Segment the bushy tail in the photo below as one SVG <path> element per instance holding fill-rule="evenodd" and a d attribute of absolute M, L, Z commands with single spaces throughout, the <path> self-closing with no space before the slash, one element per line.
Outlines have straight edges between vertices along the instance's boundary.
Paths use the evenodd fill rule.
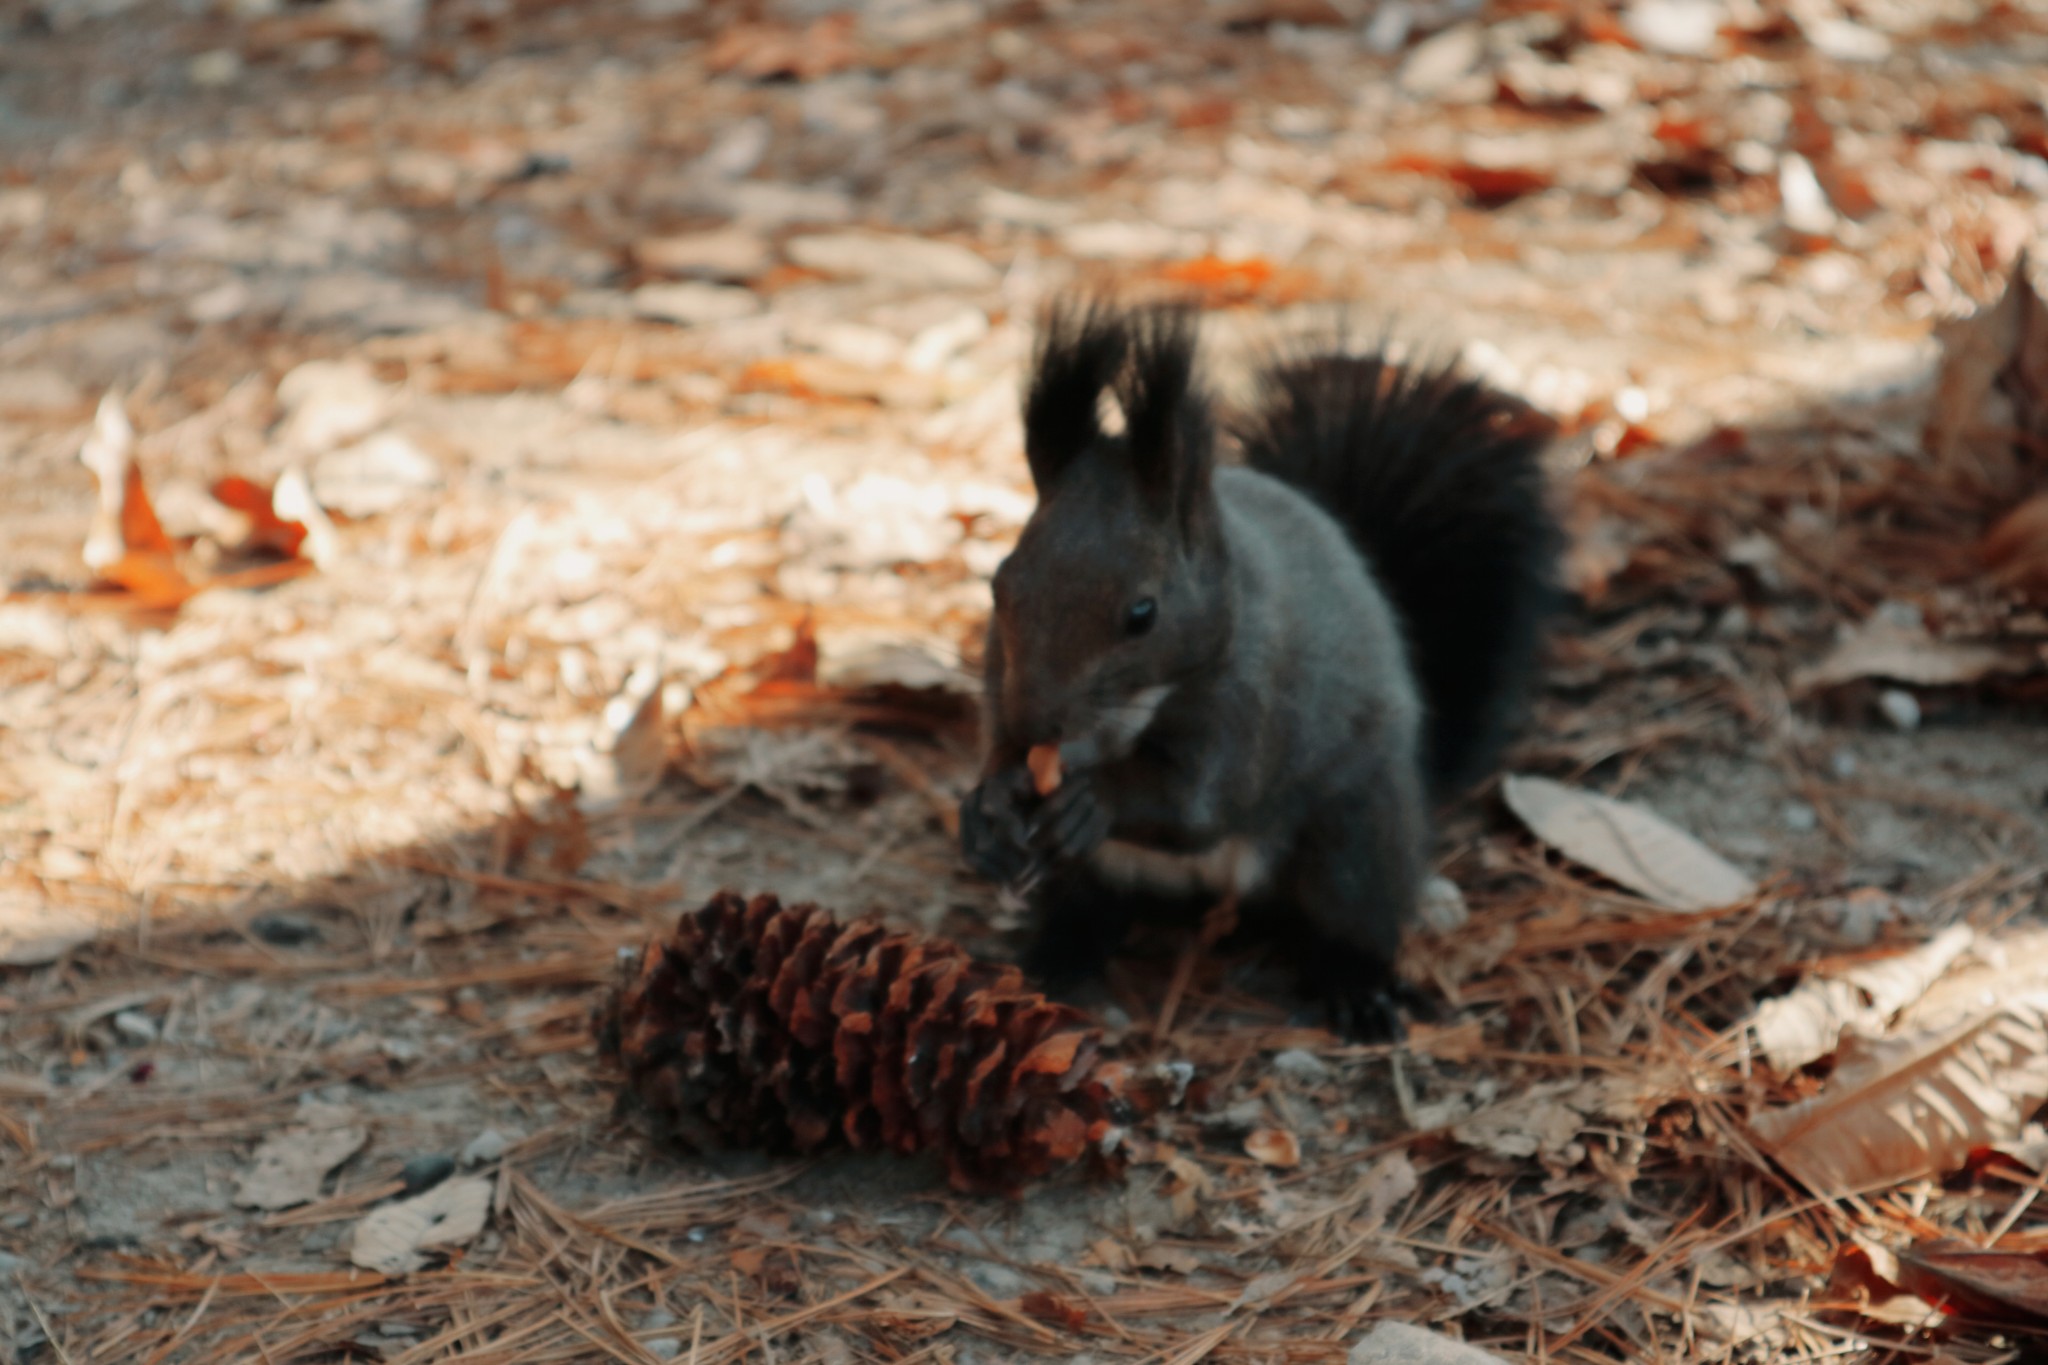
<path fill-rule="evenodd" d="M 1527 700 L 1543 626 L 1558 597 L 1555 567 L 1563 539 L 1547 501 L 1539 458 L 1555 427 L 1527 405 L 1445 368 L 1405 368 L 1379 356 L 1313 354 L 1274 362 L 1260 376 L 1253 408 L 1234 425 L 1249 464 L 1307 492 L 1348 527 L 1402 617 L 1429 715 L 1427 739 L 1431 784 L 1440 796 L 1462 789 L 1492 769 Z"/>

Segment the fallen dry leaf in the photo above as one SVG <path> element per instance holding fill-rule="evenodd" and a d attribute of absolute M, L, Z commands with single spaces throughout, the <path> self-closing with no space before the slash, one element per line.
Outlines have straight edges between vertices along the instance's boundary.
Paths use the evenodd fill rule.
<path fill-rule="evenodd" d="M 374 1210 L 357 1225 L 350 1253 L 352 1265 L 389 1274 L 407 1274 L 428 1264 L 427 1249 L 466 1244 L 483 1230 L 491 1207 L 492 1182 L 482 1177 L 452 1177 L 415 1197 Z"/>
<path fill-rule="evenodd" d="M 1543 841 L 1588 868 L 1668 909 L 1696 911 L 1736 904 L 1756 895 L 1757 886 L 1748 876 L 1688 834 L 1644 808 L 1537 777 L 1509 776 L 1503 782 L 1504 799 L 1515 815 Z"/>
<path fill-rule="evenodd" d="M 1996 583 L 2037 603 L 2048 601 L 2048 493 L 2039 494 L 2025 501 L 2001 519 L 1984 538 L 1979 550 Z"/>
<path fill-rule="evenodd" d="M 593 814 L 614 810 L 641 799 L 657 785 L 668 763 L 661 674 L 652 667 L 638 668 L 606 706 L 591 740 L 576 754 L 576 800 L 579 810 Z"/>
<path fill-rule="evenodd" d="M 1897 1254 L 1879 1242 L 1858 1237 L 1843 1244 L 1829 1270 L 1827 1290 L 1831 1296 L 1855 1301 L 1858 1314 L 1867 1319 L 1901 1326 L 1934 1327 L 1943 1316 L 1917 1295 L 1906 1290 L 1899 1282 L 1903 1278 Z"/>
<path fill-rule="evenodd" d="M 1353 1225 L 1363 1227 L 1375 1227 L 1383 1224 L 1392 1211 L 1419 1188 L 1419 1175 L 1407 1154 L 1397 1151 L 1384 1156 L 1369 1169 L 1361 1184 L 1366 1192 L 1365 1206 Z"/>
<path fill-rule="evenodd" d="M 1538 1155 L 1576 1163 L 1578 1138 L 1587 1126 L 1586 1115 L 1597 1107 L 1594 1097 L 1578 1082 L 1555 1082 L 1539 1085 L 1515 1098 L 1489 1107 L 1451 1128 L 1453 1137 L 1461 1143 L 1505 1158 L 1524 1159 Z"/>
<path fill-rule="evenodd" d="M 97 479 L 98 501 L 81 557 L 102 583 L 128 592 L 143 610 L 175 609 L 197 591 L 174 561 L 175 547 L 166 534 L 149 499 L 140 470 L 132 458 L 136 436 L 120 399 L 111 393 L 101 400 L 92 429 L 80 448 L 80 459 Z"/>
<path fill-rule="evenodd" d="M 234 1201 L 237 1206 L 275 1211 L 306 1203 L 318 1197 L 327 1174 L 362 1148 L 368 1140 L 368 1129 L 358 1124 L 324 1129 L 293 1128 L 269 1137 L 255 1151 L 250 1168 L 239 1176 Z"/>
<path fill-rule="evenodd" d="M 1255 1130 L 1246 1137 L 1244 1147 L 1245 1152 L 1263 1165 L 1283 1169 L 1292 1169 L 1299 1166 L 1301 1159 L 1300 1143 L 1296 1135 L 1288 1130 L 1268 1127 Z"/>
<path fill-rule="evenodd" d="M 2005 292 L 1997 302 L 1935 330 L 1943 353 L 1925 433 L 1927 447 L 1941 465 L 1953 471 L 1968 463 L 1977 483 L 1992 488 L 2009 486 L 2014 473 L 2013 442 L 2001 428 L 2016 428 L 2021 439 L 2048 437 L 2048 309 L 2033 285 L 2029 253 L 2022 252 L 2015 264 Z M 2009 417 L 1987 411 L 1987 399 L 2001 389 L 2013 403 Z"/>
<path fill-rule="evenodd" d="M 1748 1024 L 1759 1050 L 1774 1069 L 1786 1074 L 1833 1052 L 1843 1034 L 1879 1037 L 1895 1015 L 1921 997 L 1975 941 L 1974 930 L 1956 924 L 1917 949 L 1880 961 L 1861 964 L 1836 976 L 1808 981 L 1787 995 L 1761 1003 Z"/>
<path fill-rule="evenodd" d="M 22 892 L 11 891 L 0 894 L 0 966 L 38 966 L 52 962 L 69 950 L 92 940 L 99 933 L 99 925 L 89 917 Z"/>
<path fill-rule="evenodd" d="M 1450 161 L 1419 154 L 1396 156 L 1386 163 L 1386 169 L 1440 178 L 1458 186 L 1475 205 L 1482 208 L 1498 208 L 1528 194 L 1548 189 L 1556 182 L 1548 172 L 1528 168 L 1483 166 L 1461 161 Z"/>
<path fill-rule="evenodd" d="M 79 458 L 96 477 L 99 501 L 82 555 L 88 567 L 100 572 L 130 554 L 171 554 L 173 547 L 153 509 L 133 457 L 136 434 L 120 399 L 111 392 L 101 400 L 92 429 L 81 446 Z"/>
<path fill-rule="evenodd" d="M 187 578 L 170 555 L 137 551 L 123 554 L 100 571 L 99 578 L 102 583 L 122 590 L 134 599 L 134 605 L 146 611 L 176 609 L 202 589 Z"/>
<path fill-rule="evenodd" d="M 1411 1024 L 1408 1030 L 1407 1046 L 1415 1052 L 1452 1063 L 1468 1062 L 1484 1045 L 1482 1021 L 1473 1016 L 1445 1025 L 1434 1025 L 1421 1020 Z"/>
<path fill-rule="evenodd" d="M 1473 1346 L 1407 1323 L 1388 1320 L 1377 1323 L 1368 1334 L 1353 1347 L 1346 1359 L 1346 1365 L 1501 1365 L 1503 1358 Z"/>
<path fill-rule="evenodd" d="M 1974 1149 L 2017 1138 L 2028 1118 L 2048 1099 L 2048 994 L 2034 992 L 1939 1029 L 1916 1030 L 1885 1039 L 1848 1038 L 1841 1047 L 1835 1071 L 1820 1094 L 1790 1105 L 1751 1114 L 1750 1126 L 1761 1147 L 1814 1193 L 1831 1199 L 1954 1171 Z"/>
<path fill-rule="evenodd" d="M 1904 624 L 1881 614 L 1873 616 L 1847 636 L 1821 662 L 1794 673 L 1790 688 L 1798 696 L 1861 679 L 1878 679 L 1924 687 L 1966 685 L 1997 674 L 2029 672 L 2043 665 L 2038 656 L 2022 647 L 1937 640 L 1921 626 Z"/>
<path fill-rule="evenodd" d="M 1086 1324 L 1089 1315 L 1087 1309 L 1056 1294 L 1044 1291 L 1034 1291 L 1022 1296 L 1018 1307 L 1028 1316 L 1070 1331 L 1077 1330 Z"/>
<path fill-rule="evenodd" d="M 247 517 L 250 523 L 249 536 L 241 549 L 276 554 L 287 558 L 296 557 L 309 532 L 303 523 L 280 517 L 273 507 L 273 491 L 241 476 L 227 476 L 215 482 L 210 491 L 217 501 Z"/>
<path fill-rule="evenodd" d="M 1947 1314 L 1982 1322 L 2037 1325 L 2048 1322 L 2048 1253 L 2011 1251 L 1977 1246 L 1957 1240 L 1943 1239 L 1918 1244 L 1897 1253 L 1898 1281 L 1902 1287 Z"/>

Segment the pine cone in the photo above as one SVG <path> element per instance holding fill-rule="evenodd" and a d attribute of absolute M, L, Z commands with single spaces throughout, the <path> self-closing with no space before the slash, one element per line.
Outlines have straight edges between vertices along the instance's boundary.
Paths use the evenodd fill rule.
<path fill-rule="evenodd" d="M 1114 1168 L 1119 1124 L 1165 1101 L 1156 1087 L 1102 1054 L 1102 1036 L 1080 1013 L 1026 989 L 1018 969 L 980 962 L 952 942 L 888 929 L 872 918 L 841 925 L 821 908 L 723 892 L 681 919 L 673 936 L 644 950 L 599 1014 L 600 1051 L 623 1066 L 628 1087 L 667 1133 L 700 1143 L 705 1132 L 732 1143 L 805 1153 L 841 1144 L 861 1151 L 938 1152 L 956 1189 L 1008 1191 L 1088 1154 L 1102 1168 Z"/>

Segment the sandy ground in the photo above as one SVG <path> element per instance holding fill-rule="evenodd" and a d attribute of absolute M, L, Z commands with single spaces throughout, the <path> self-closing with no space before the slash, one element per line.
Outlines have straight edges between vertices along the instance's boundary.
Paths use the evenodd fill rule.
<path fill-rule="evenodd" d="M 1974 308 L 2042 227 L 2044 14 L 2022 6 L 1460 5 L 1025 3 L 547 5 L 536 0 L 342 0 L 286 6 L 0 2 L 0 822 L 0 915 L 106 932 L 55 961 L 0 968 L 0 1338 L 19 1359 L 1336 1360 L 1379 1317 L 1429 1322 L 1512 1357 L 1698 1359 L 1882 1350 L 1812 1305 L 1840 1234 L 1761 1214 L 1776 1180 L 1729 1163 L 1713 1123 L 1654 1113 L 1524 1142 L 1411 1134 L 1602 1067 L 1650 1074 L 1821 954 L 2039 911 L 2048 761 L 2037 693 L 1920 688 L 1906 728 L 1880 680 L 1812 697 L 1792 680 L 1889 599 L 1959 622 L 1979 599 L 1912 553 L 1923 527 L 1856 496 L 1921 451 L 1942 320 Z M 1372 326 L 1462 361 L 1559 417 L 1584 593 L 1517 765 L 1644 802 L 1783 894 L 1761 910 L 1678 930 L 1546 857 L 1483 792 L 1451 821 L 1443 858 L 1474 919 L 1414 956 L 1483 1041 L 1403 1053 L 1338 1045 L 1257 961 L 1204 964 L 1177 986 L 1173 944 L 1118 969 L 1104 1014 L 1135 1054 L 1187 1056 L 1213 1084 L 1119 1184 L 1056 1183 L 1017 1205 L 951 1197 L 918 1162 L 675 1155 L 616 1118 L 585 1028 L 617 955 L 723 885 L 870 911 L 1003 955 L 1015 918 L 957 866 L 943 821 L 972 768 L 971 690 L 988 575 L 1031 507 L 1014 415 L 1030 310 L 1055 287 L 1087 278 L 1200 293 L 1220 306 L 1214 356 L 1227 389 L 1243 344 L 1346 303 Z M 80 597 L 97 492 L 79 450 L 110 393 L 136 430 L 132 456 L 189 568 L 245 532 L 206 493 L 219 477 L 300 481 L 329 515 L 304 577 L 148 614 L 117 594 Z M 358 1221 L 440 1158 L 489 1183 L 492 1216 L 449 1265 L 388 1281 L 348 1267 Z M 240 1199 L 258 1143 L 288 1127 L 364 1137 L 282 1210 Z M 1650 924 L 1637 957 L 1557 925 Z M 1296 1134 L 1298 1169 L 1245 1155 L 1257 1129 Z M 1695 981 L 1664 1020 L 1636 981 Z M 1728 1217 L 1710 1246 L 1685 1215 L 1703 1200 Z"/>

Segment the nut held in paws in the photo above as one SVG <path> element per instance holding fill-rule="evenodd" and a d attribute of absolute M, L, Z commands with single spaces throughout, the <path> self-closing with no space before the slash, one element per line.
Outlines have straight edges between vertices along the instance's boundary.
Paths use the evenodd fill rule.
<path fill-rule="evenodd" d="M 1045 744 L 1032 747 L 1027 753 L 1026 762 L 1032 777 L 1035 790 L 1040 797 L 1049 796 L 1060 787 L 1062 779 L 1062 762 L 1059 748 L 1055 745 Z"/>

